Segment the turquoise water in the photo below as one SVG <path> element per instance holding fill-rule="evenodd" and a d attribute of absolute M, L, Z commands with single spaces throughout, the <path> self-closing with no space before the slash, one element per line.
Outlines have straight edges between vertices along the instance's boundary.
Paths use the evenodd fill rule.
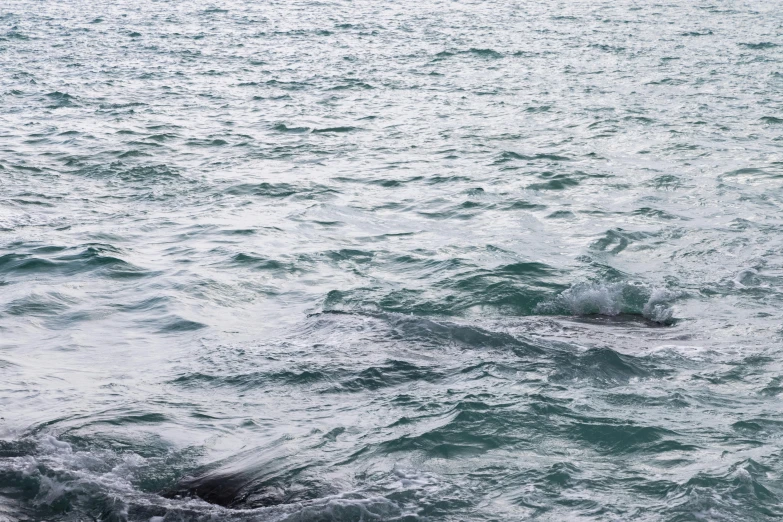
<path fill-rule="evenodd" d="M 783 518 L 782 313 L 783 294 L 783 10 L 774 2 L 435 2 L 320 1 L 44 2 L 5 0 L 0 15 L 0 520 L 267 521 L 564 521 L 765 521 Z"/>

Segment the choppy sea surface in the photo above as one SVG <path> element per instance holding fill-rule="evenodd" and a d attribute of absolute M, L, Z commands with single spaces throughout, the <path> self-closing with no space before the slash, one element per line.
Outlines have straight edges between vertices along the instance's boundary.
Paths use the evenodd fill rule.
<path fill-rule="evenodd" d="M 4 0 L 0 6 L 0 521 L 512 521 L 763 521 L 783 519 L 783 324 L 783 9 L 774 1 L 416 1 L 340 0 L 115 2 Z"/>

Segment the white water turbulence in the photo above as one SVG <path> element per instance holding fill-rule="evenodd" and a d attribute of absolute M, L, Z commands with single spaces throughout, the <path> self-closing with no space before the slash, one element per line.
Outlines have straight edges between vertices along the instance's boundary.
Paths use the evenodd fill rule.
<path fill-rule="evenodd" d="M 0 522 L 285 522 L 637 521 L 646 522 L 771 522 L 783 519 L 783 9 L 778 1 L 527 0 L 446 1 L 310 0 L 47 1 L 3 0 L 0 4 Z"/>
<path fill-rule="evenodd" d="M 682 293 L 659 287 L 648 288 L 642 284 L 616 283 L 578 283 L 564 291 L 552 300 L 541 303 L 535 308 L 538 313 L 570 313 L 575 316 L 588 316 L 592 315 L 617 316 L 622 314 L 639 315 L 655 323 L 670 324 L 673 320 L 674 309 L 672 304 Z"/>

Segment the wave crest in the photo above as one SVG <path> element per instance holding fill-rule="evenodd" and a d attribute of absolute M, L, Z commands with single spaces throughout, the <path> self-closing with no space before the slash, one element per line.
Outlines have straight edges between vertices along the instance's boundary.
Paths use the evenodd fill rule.
<path fill-rule="evenodd" d="M 671 324 L 674 319 L 673 301 L 680 297 L 680 293 L 664 288 L 624 282 L 614 283 L 579 283 L 569 288 L 550 301 L 539 304 L 536 308 L 536 313 L 553 314 L 569 314 L 577 316 L 599 315 L 616 316 L 621 314 L 640 315 L 651 321 L 662 324 Z"/>

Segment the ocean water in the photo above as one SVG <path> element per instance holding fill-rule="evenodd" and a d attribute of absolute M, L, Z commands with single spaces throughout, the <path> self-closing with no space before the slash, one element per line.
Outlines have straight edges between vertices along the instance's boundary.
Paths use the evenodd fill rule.
<path fill-rule="evenodd" d="M 769 521 L 783 519 L 783 323 L 783 10 L 776 1 L 436 1 L 319 0 L 114 2 L 5 0 L 0 5 L 0 522 L 14 521 L 695 521 Z"/>

